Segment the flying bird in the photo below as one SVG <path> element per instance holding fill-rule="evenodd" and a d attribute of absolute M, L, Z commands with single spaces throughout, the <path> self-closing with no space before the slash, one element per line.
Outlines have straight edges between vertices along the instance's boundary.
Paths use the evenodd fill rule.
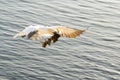
<path fill-rule="evenodd" d="M 31 25 L 27 27 L 23 30 L 18 33 L 14 36 L 12 37 L 14 38 L 21 37 L 25 38 L 23 37 L 27 37 L 27 38 L 32 40 L 36 40 L 40 41 L 41 44 L 42 42 L 42 47 L 44 47 L 44 49 L 47 45 L 51 45 L 51 43 L 55 43 L 60 37 L 75 38 L 78 36 L 80 36 L 80 34 L 81 34 L 86 30 L 82 30 L 74 29 L 62 26 L 54 26 L 48 27 L 50 26 L 36 25 Z"/>

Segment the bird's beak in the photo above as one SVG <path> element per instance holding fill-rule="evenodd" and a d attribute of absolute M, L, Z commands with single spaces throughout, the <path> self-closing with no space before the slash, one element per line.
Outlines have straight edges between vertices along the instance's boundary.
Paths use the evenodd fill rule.
<path fill-rule="evenodd" d="M 27 35 L 23 32 L 20 32 L 18 33 L 12 37 L 15 38 L 16 38 L 20 36 L 21 37 L 25 37 Z"/>

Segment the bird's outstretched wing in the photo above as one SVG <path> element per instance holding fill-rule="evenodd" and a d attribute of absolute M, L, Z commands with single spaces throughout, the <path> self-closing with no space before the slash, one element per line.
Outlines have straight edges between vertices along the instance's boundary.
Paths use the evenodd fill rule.
<path fill-rule="evenodd" d="M 76 37 L 81 35 L 79 34 L 81 34 L 86 30 L 78 30 L 65 27 L 60 26 L 56 26 L 56 28 L 55 28 L 58 33 L 59 35 L 60 33 L 60 36 L 71 38 L 75 38 Z"/>

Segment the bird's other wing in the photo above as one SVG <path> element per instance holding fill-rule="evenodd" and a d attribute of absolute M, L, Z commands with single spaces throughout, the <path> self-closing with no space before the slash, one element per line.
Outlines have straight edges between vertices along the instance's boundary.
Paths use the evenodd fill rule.
<path fill-rule="evenodd" d="M 86 30 L 79 30 L 66 27 L 60 26 L 56 26 L 55 29 L 56 30 L 59 35 L 60 33 L 60 36 L 71 38 L 75 38 L 76 37 L 81 35 L 79 34 L 81 34 Z"/>

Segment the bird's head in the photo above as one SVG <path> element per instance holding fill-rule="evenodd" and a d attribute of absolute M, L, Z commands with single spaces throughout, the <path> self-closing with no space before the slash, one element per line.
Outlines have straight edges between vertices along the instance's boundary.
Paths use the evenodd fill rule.
<path fill-rule="evenodd" d="M 25 37 L 26 35 L 26 33 L 21 31 L 22 32 L 17 33 L 14 37 L 13 35 L 13 38 L 21 37 Z"/>

